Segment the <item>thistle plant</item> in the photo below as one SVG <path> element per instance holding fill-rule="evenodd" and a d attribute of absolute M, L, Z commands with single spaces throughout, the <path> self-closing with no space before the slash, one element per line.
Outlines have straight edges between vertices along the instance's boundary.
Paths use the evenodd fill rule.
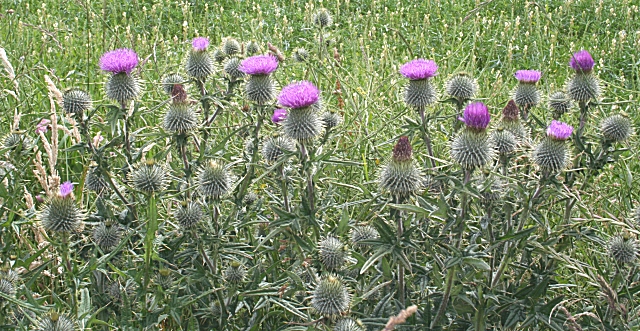
<path fill-rule="evenodd" d="M 92 101 L 90 95 L 85 91 L 73 88 L 68 90 L 63 93 L 62 105 L 64 110 L 67 114 L 73 114 L 82 121 L 83 113 L 92 108 Z"/>
<path fill-rule="evenodd" d="M 454 161 L 460 165 L 466 171 L 470 173 L 475 169 L 480 168 L 486 165 L 493 159 L 494 155 L 493 147 L 489 138 L 489 135 L 486 130 L 490 120 L 490 115 L 486 106 L 480 102 L 469 104 L 464 111 L 464 115 L 460 119 L 465 125 L 465 129 L 457 136 L 454 139 L 451 146 L 451 155 Z"/>
<path fill-rule="evenodd" d="M 349 308 L 351 298 L 346 287 L 340 278 L 330 275 L 321 279 L 314 290 L 312 295 L 311 306 L 320 315 L 330 318 L 335 318 L 345 313 Z"/>
<path fill-rule="evenodd" d="M 571 135 L 573 131 L 573 127 L 568 125 L 565 123 L 553 120 L 547 129 L 546 136 L 536 147 L 533 153 L 533 160 L 543 173 L 544 176 L 549 176 L 554 175 L 568 166 L 570 161 L 570 152 L 568 146 L 566 145 L 566 141 Z"/>
<path fill-rule="evenodd" d="M 565 92 L 561 91 L 553 92 L 549 97 L 548 104 L 553 111 L 553 119 L 559 120 L 562 115 L 570 111 L 573 106 L 571 99 L 567 96 Z"/>
<path fill-rule="evenodd" d="M 586 120 L 588 115 L 589 103 L 596 100 L 600 96 L 601 90 L 599 80 L 592 73 L 595 63 L 590 53 L 586 50 L 582 50 L 573 54 L 568 65 L 575 71 L 575 75 L 567 81 L 566 86 L 567 95 L 572 100 L 579 104 L 580 114 L 580 124 L 577 131 L 577 138 L 581 139 L 586 124 Z"/>

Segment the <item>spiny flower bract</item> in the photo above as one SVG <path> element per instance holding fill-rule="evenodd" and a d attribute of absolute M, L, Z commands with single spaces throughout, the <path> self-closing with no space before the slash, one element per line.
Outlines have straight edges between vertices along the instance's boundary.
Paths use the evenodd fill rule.
<path fill-rule="evenodd" d="M 346 253 L 344 244 L 337 238 L 329 236 L 327 238 L 319 242 L 318 246 L 319 250 L 319 258 L 323 265 L 329 270 L 333 270 L 340 269 L 344 265 L 345 261 Z"/>
<path fill-rule="evenodd" d="M 224 71 L 233 79 L 240 79 L 244 77 L 245 73 L 240 70 L 239 71 L 240 60 L 239 58 L 233 57 L 232 56 L 224 65 Z"/>
<path fill-rule="evenodd" d="M 233 56 L 239 54 L 241 50 L 241 45 L 236 39 L 229 37 L 225 38 L 224 37 L 221 47 L 222 51 L 228 56 Z"/>
<path fill-rule="evenodd" d="M 241 264 L 237 262 L 231 262 L 224 272 L 224 279 L 228 282 L 234 284 L 241 283 L 245 277 L 247 272 L 245 267 Z"/>
<path fill-rule="evenodd" d="M 164 117 L 163 124 L 164 129 L 170 132 L 185 133 L 195 130 L 198 126 L 198 116 L 195 110 L 187 103 L 171 103 Z"/>
<path fill-rule="evenodd" d="M 75 323 L 73 320 L 63 315 L 60 315 L 54 312 L 49 314 L 49 316 L 44 317 L 39 320 L 37 328 L 38 331 L 72 331 L 76 330 Z"/>
<path fill-rule="evenodd" d="M 147 160 L 147 162 L 138 164 L 129 175 L 129 180 L 133 188 L 137 190 L 148 194 L 160 192 L 166 189 L 168 185 L 168 174 L 166 169 L 162 166 L 157 164 L 152 160 Z"/>
<path fill-rule="evenodd" d="M 131 75 L 124 73 L 118 73 L 109 77 L 105 85 L 105 93 L 107 98 L 116 101 L 120 103 L 124 103 L 134 99 L 140 94 L 140 87 L 138 82 L 136 78 Z"/>
<path fill-rule="evenodd" d="M 100 194 L 108 189 L 108 185 L 102 174 L 100 170 L 97 166 L 92 166 L 87 172 L 85 179 L 85 188 L 96 193 Z"/>
<path fill-rule="evenodd" d="M 351 231 L 351 240 L 354 245 L 359 246 L 363 246 L 367 244 L 359 243 L 363 241 L 375 239 L 379 238 L 379 234 L 377 230 L 373 226 L 369 225 L 360 225 L 358 226 L 354 226 Z"/>
<path fill-rule="evenodd" d="M 45 203 L 43 207 L 37 215 L 37 218 L 41 221 L 44 228 L 49 231 L 58 232 L 76 232 L 82 225 L 85 215 L 82 209 L 78 207 L 77 203 L 70 192 L 69 194 L 62 196 L 62 194 L 55 194 Z"/>
<path fill-rule="evenodd" d="M 595 100 L 600 96 L 601 90 L 599 79 L 590 73 L 577 72 L 567 83 L 565 88 L 569 97 L 573 100 L 577 102 L 586 102 L 590 100 Z"/>
<path fill-rule="evenodd" d="M 600 126 L 601 132 L 604 138 L 610 141 L 615 142 L 625 141 L 629 138 L 633 131 L 631 120 L 627 116 L 620 114 L 615 114 L 606 118 L 602 121 Z"/>
<path fill-rule="evenodd" d="M 122 227 L 118 224 L 108 225 L 103 222 L 94 228 L 93 233 L 93 239 L 96 245 L 101 249 L 107 253 L 120 244 L 122 237 Z"/>
<path fill-rule="evenodd" d="M 556 120 L 562 115 L 570 110 L 573 106 L 571 101 L 566 94 L 562 91 L 556 91 L 549 96 L 548 103 L 550 108 L 553 109 L 554 117 Z"/>
<path fill-rule="evenodd" d="M 198 173 L 198 180 L 199 190 L 201 194 L 207 197 L 212 197 L 216 199 L 227 194 L 231 189 L 233 178 L 226 168 L 224 164 L 215 161 L 211 161 L 203 166 Z"/>
<path fill-rule="evenodd" d="M 381 189 L 395 195 L 406 195 L 414 193 L 422 188 L 423 178 L 421 171 L 414 163 L 412 159 L 412 149 L 407 136 L 402 136 L 394 147 L 392 157 L 388 164 L 384 166 L 380 174 L 378 182 Z"/>
<path fill-rule="evenodd" d="M 338 113 L 330 112 L 324 112 L 321 116 L 321 120 L 323 123 L 324 128 L 328 130 L 333 128 L 337 126 L 342 122 L 342 118 Z"/>
<path fill-rule="evenodd" d="M 245 85 L 245 96 L 248 101 L 256 103 L 262 105 L 266 104 L 272 100 L 275 96 L 275 88 L 274 83 L 270 75 L 251 75 Z"/>
<path fill-rule="evenodd" d="M 349 309 L 350 297 L 347 289 L 342 280 L 335 276 L 330 275 L 321 279 L 314 290 L 312 296 L 311 305 L 320 315 L 328 317 L 336 317 L 343 314 Z"/>
<path fill-rule="evenodd" d="M 476 94 L 478 90 L 478 84 L 476 79 L 465 73 L 459 73 L 454 75 L 446 82 L 445 86 L 445 90 L 447 94 L 459 100 L 468 100 L 473 98 Z"/>
<path fill-rule="evenodd" d="M 90 95 L 86 91 L 74 88 L 68 90 L 63 93 L 62 105 L 65 113 L 70 114 L 74 114 L 79 115 L 90 109 L 92 105 L 92 101 Z"/>
<path fill-rule="evenodd" d="M 494 149 L 489 138 L 489 136 L 485 131 L 477 132 L 470 130 L 463 130 L 459 135 L 455 137 L 451 145 L 451 155 L 454 161 L 460 165 L 463 169 L 472 170 L 486 165 L 494 158 Z"/>
<path fill-rule="evenodd" d="M 611 238 L 608 244 L 608 250 L 610 255 L 614 260 L 620 264 L 626 264 L 631 263 L 637 259 L 638 255 L 638 244 L 636 240 L 632 238 L 625 239 L 623 236 L 616 236 Z"/>
<path fill-rule="evenodd" d="M 358 321 L 352 318 L 347 317 L 341 319 L 337 321 L 334 327 L 333 331 L 365 331 L 365 329 L 361 322 Z"/>
<path fill-rule="evenodd" d="M 499 155 L 507 155 L 514 152 L 518 144 L 516 136 L 511 132 L 501 127 L 491 132 L 490 139 L 493 146 L 496 151 Z"/>
<path fill-rule="evenodd" d="M 197 50 L 194 48 L 192 48 L 187 57 L 185 64 L 185 70 L 188 76 L 201 80 L 205 79 L 214 73 L 213 61 L 212 59 L 206 50 Z"/>
<path fill-rule="evenodd" d="M 167 75 L 163 77 L 162 82 L 162 87 L 165 93 L 169 95 L 172 95 L 172 93 L 174 85 L 180 84 L 184 84 L 188 80 L 182 75 L 177 73 L 173 73 Z"/>
<path fill-rule="evenodd" d="M 173 215 L 177 222 L 184 228 L 190 228 L 194 226 L 202 220 L 204 216 L 204 212 L 202 207 L 199 203 L 192 201 L 184 202 L 174 211 Z"/>
<path fill-rule="evenodd" d="M 284 155 L 285 152 L 291 152 L 295 151 L 295 142 L 288 138 L 283 136 L 279 136 L 268 138 L 263 144 L 262 150 L 262 155 L 265 160 L 269 163 L 273 163 L 278 161 L 280 157 Z"/>
<path fill-rule="evenodd" d="M 325 8 L 321 8 L 314 14 L 313 19 L 314 24 L 322 28 L 324 28 L 330 26 L 333 22 L 332 16 L 331 15 L 329 11 Z"/>

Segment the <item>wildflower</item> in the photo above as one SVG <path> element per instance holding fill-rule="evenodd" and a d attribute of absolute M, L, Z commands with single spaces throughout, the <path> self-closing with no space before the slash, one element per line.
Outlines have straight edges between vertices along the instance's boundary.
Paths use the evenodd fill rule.
<path fill-rule="evenodd" d="M 285 107 L 296 109 L 308 107 L 315 103 L 319 100 L 320 92 L 318 88 L 309 81 L 302 81 L 294 83 L 288 85 L 283 88 L 278 98 L 279 104 Z"/>
<path fill-rule="evenodd" d="M 35 133 L 37 134 L 41 133 L 45 133 L 48 131 L 48 127 L 51 122 L 50 120 L 46 119 L 42 119 L 36 126 Z"/>
<path fill-rule="evenodd" d="M 73 88 L 68 90 L 63 93 L 63 98 L 62 102 L 63 110 L 68 114 L 74 114 L 80 116 L 86 111 L 90 109 L 92 105 L 92 101 L 90 95 L 85 91 L 78 89 Z"/>
<path fill-rule="evenodd" d="M 138 62 L 137 54 L 133 50 L 124 48 L 107 52 L 100 59 L 99 65 L 102 70 L 112 73 L 105 86 L 106 96 L 111 99 L 123 104 L 136 98 L 140 92 L 140 88 L 138 82 L 131 74 L 132 70 L 137 66 Z"/>
<path fill-rule="evenodd" d="M 258 55 L 247 58 L 240 63 L 238 70 L 246 74 L 251 75 L 245 86 L 246 98 L 250 101 L 259 104 L 265 104 L 274 98 L 275 92 L 274 84 L 270 76 L 278 67 L 278 61 L 276 57 L 271 55 Z"/>
<path fill-rule="evenodd" d="M 311 305 L 319 314 L 329 317 L 336 317 L 343 314 L 348 310 L 350 302 L 350 297 L 346 287 L 340 279 L 335 276 L 330 275 L 320 280 L 313 292 L 312 296 Z"/>
<path fill-rule="evenodd" d="M 467 128 L 454 138 L 451 147 L 451 155 L 453 159 L 465 169 L 472 170 L 485 165 L 494 157 L 494 152 L 492 144 L 486 129 L 490 121 L 490 115 L 486 106 L 480 102 L 468 104 L 464 111 L 463 116 L 460 120 L 464 122 Z"/>
<path fill-rule="evenodd" d="M 566 87 L 567 93 L 571 99 L 577 102 L 588 102 L 589 100 L 596 99 L 599 97 L 601 90 L 599 80 L 591 73 L 595 63 L 589 52 L 585 50 L 582 50 L 572 55 L 569 65 L 575 70 L 575 75 L 567 82 Z"/>
<path fill-rule="evenodd" d="M 287 115 L 287 113 L 286 109 L 278 108 L 280 109 L 275 109 L 273 114 L 271 118 L 271 121 L 275 124 L 277 124 L 286 119 Z"/>
<path fill-rule="evenodd" d="M 185 64 L 185 70 L 188 75 L 202 81 L 214 73 L 213 62 L 207 51 L 209 43 L 208 38 L 202 37 L 193 38 L 192 47 L 187 57 Z"/>
<path fill-rule="evenodd" d="M 570 154 L 565 142 L 569 138 L 573 131 L 573 128 L 565 123 L 553 120 L 547 130 L 547 137 L 540 142 L 536 147 L 533 153 L 533 162 L 538 165 L 543 172 L 548 175 L 554 174 L 564 169 L 568 164 L 570 160 Z"/>
<path fill-rule="evenodd" d="M 523 118 L 527 118 L 529 109 L 540 102 L 540 93 L 535 85 L 541 77 L 541 72 L 536 70 L 519 70 L 514 75 L 519 82 L 513 93 L 513 98 L 515 102 L 523 111 Z"/>

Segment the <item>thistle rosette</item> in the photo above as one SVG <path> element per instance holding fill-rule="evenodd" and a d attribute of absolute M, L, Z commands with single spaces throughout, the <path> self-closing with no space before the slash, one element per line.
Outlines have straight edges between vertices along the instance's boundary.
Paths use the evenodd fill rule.
<path fill-rule="evenodd" d="M 519 83 L 513 93 L 513 99 L 523 112 L 523 118 L 526 118 L 528 114 L 528 110 L 540 103 L 540 93 L 536 86 L 542 75 L 540 71 L 534 70 L 518 70 L 514 75 Z"/>
<path fill-rule="evenodd" d="M 299 142 L 306 142 L 311 141 L 321 133 L 322 129 L 322 122 L 317 113 L 317 105 L 320 99 L 320 91 L 315 85 L 308 81 L 295 82 L 284 87 L 278 97 L 278 103 L 283 106 L 289 109 L 287 117 L 283 122 L 283 131 L 286 136 Z"/>
<path fill-rule="evenodd" d="M 494 153 L 493 146 L 486 129 L 490 121 L 490 115 L 487 107 L 481 101 L 467 105 L 460 120 L 464 122 L 465 128 L 453 141 L 451 147 L 451 155 L 455 162 L 462 166 L 463 169 L 470 170 L 482 167 L 489 163 L 493 159 Z"/>
<path fill-rule="evenodd" d="M 415 108 L 423 108 L 432 104 L 437 100 L 437 92 L 430 79 L 436 75 L 438 67 L 436 63 L 432 60 L 416 59 L 402 65 L 399 70 L 402 75 L 410 80 L 405 89 L 404 99 L 406 104 Z"/>
<path fill-rule="evenodd" d="M 198 80 L 203 81 L 209 76 L 214 73 L 213 61 L 207 50 L 209 45 L 209 39 L 205 37 L 197 37 L 192 40 L 192 47 L 185 62 L 185 71 L 189 76 Z"/>
<path fill-rule="evenodd" d="M 122 48 L 107 52 L 100 58 L 99 65 L 100 69 L 112 74 L 107 81 L 105 87 L 105 91 L 107 98 L 114 100 L 121 104 L 125 104 L 134 99 L 140 94 L 140 87 L 138 81 L 132 74 L 133 69 L 138 65 L 138 57 L 135 51 L 126 48 Z"/>
<path fill-rule="evenodd" d="M 272 55 L 256 55 L 243 60 L 238 67 L 239 71 L 250 76 L 245 86 L 245 95 L 248 101 L 253 102 L 260 105 L 264 105 L 273 99 L 275 95 L 275 85 L 270 75 L 278 68 L 278 59 Z"/>
<path fill-rule="evenodd" d="M 533 153 L 533 161 L 545 174 L 552 175 L 557 173 L 566 168 L 570 160 L 570 153 L 566 141 L 573 132 L 573 127 L 565 123 L 553 120 L 547 129 L 547 135 L 536 147 Z"/>
<path fill-rule="evenodd" d="M 37 215 L 37 219 L 41 222 L 43 226 L 47 231 L 67 233 L 76 231 L 82 227 L 82 222 L 86 216 L 83 210 L 78 206 L 73 193 L 74 185 L 68 181 L 60 185 L 58 192 L 51 196 Z"/>
<path fill-rule="evenodd" d="M 567 82 L 566 89 L 568 96 L 573 100 L 577 102 L 586 102 L 597 99 L 601 93 L 600 82 L 592 73 L 595 63 L 590 53 L 586 50 L 582 50 L 573 54 L 568 65 L 575 71 L 575 75 Z"/>
<path fill-rule="evenodd" d="M 394 147 L 392 157 L 386 166 L 383 167 L 378 180 L 380 188 L 384 191 L 388 192 L 395 196 L 407 196 L 415 193 L 422 188 L 423 178 L 421 170 L 417 167 L 412 158 L 412 148 L 408 137 L 402 136 Z"/>

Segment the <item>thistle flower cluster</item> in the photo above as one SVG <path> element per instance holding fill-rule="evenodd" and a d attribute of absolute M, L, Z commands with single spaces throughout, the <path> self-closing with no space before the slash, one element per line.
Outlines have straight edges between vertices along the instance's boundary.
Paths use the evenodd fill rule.
<path fill-rule="evenodd" d="M 433 60 L 417 59 L 404 64 L 400 68 L 400 73 L 405 77 L 409 79 L 409 84 L 406 86 L 404 98 L 406 104 L 415 108 L 423 108 L 432 104 L 436 101 L 437 97 L 436 89 L 431 82 L 430 78 L 434 77 L 437 73 L 438 66 Z"/>
<path fill-rule="evenodd" d="M 488 135 L 486 129 L 490 121 L 490 115 L 487 107 L 482 102 L 470 103 L 465 109 L 463 116 L 460 120 L 464 122 L 466 127 L 459 135 L 454 138 L 451 147 L 451 155 L 455 162 L 462 166 L 463 169 L 471 170 L 484 166 L 490 162 L 494 155 L 494 150 Z"/>
<path fill-rule="evenodd" d="M 295 82 L 284 87 L 278 97 L 278 103 L 283 106 L 289 109 L 286 119 L 283 122 L 283 131 L 284 135 L 298 142 L 307 142 L 311 141 L 321 133 L 323 126 L 317 110 L 320 99 L 320 91 L 315 85 L 308 81 Z"/>

